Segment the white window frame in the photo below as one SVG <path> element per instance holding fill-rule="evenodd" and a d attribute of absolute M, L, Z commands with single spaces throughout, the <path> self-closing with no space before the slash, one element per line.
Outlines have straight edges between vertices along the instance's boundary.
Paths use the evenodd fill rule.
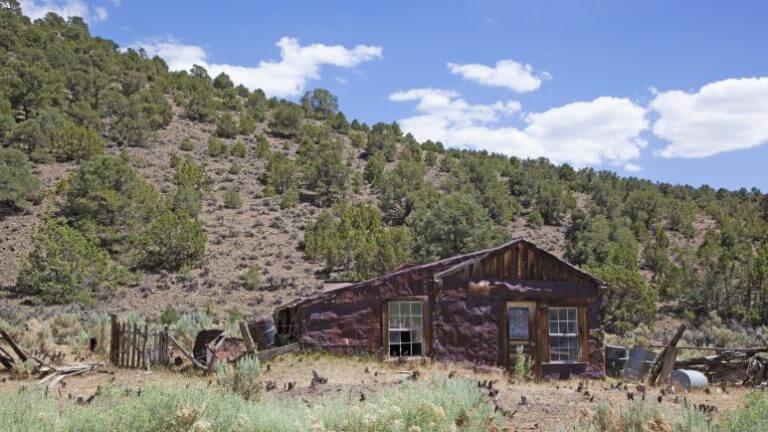
<path fill-rule="evenodd" d="M 579 359 L 580 342 L 579 337 L 578 307 L 550 307 L 548 311 L 549 323 L 549 339 L 550 363 L 558 363 L 562 364 L 573 363 L 577 363 Z M 568 354 L 564 355 L 555 351 L 552 344 L 554 337 L 566 342 L 565 345 L 559 344 L 560 347 L 565 347 Z M 570 355 L 571 351 L 576 353 L 572 358 Z"/>
<path fill-rule="evenodd" d="M 387 303 L 388 312 L 387 317 L 387 352 L 392 357 L 420 357 L 425 355 L 424 328 L 424 302 L 419 300 L 407 299 L 401 300 L 392 300 Z M 392 350 L 393 346 L 399 346 L 400 355 L 392 355 Z M 402 338 L 404 333 L 408 333 L 410 341 L 403 342 Z M 419 345 L 419 354 L 414 354 L 414 346 Z M 408 355 L 403 355 L 404 347 L 407 347 Z"/>

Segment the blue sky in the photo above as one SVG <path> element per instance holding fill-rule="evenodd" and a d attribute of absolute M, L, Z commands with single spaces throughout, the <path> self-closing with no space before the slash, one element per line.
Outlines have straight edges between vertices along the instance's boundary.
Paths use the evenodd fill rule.
<path fill-rule="evenodd" d="M 545 156 L 557 162 L 608 169 L 653 180 L 732 188 L 755 186 L 768 191 L 765 166 L 768 159 L 768 35 L 763 21 L 768 14 L 768 2 L 660 1 L 463 1 L 317 2 L 202 2 L 118 0 L 23 1 L 22 6 L 31 15 L 50 9 L 87 15 L 93 33 L 114 40 L 123 46 L 139 46 L 164 57 L 173 68 L 186 68 L 193 62 L 203 62 L 213 71 L 223 70 L 247 85 L 268 88 L 273 95 L 295 99 L 302 90 L 323 86 L 338 95 L 346 116 L 371 122 L 396 120 L 420 139 L 435 138 L 454 146 L 480 148 L 522 156 Z"/>

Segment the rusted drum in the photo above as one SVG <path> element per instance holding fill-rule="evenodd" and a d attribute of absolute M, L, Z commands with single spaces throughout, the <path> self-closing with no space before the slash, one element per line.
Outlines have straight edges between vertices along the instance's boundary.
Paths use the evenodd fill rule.
<path fill-rule="evenodd" d="M 254 341 L 258 344 L 259 348 L 264 349 L 271 347 L 275 345 L 277 332 L 275 326 L 274 321 L 271 317 L 267 317 L 252 321 L 248 323 L 249 330 Z"/>

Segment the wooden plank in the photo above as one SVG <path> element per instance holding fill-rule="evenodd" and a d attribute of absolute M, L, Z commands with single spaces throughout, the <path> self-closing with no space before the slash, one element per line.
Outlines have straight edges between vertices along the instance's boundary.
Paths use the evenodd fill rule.
<path fill-rule="evenodd" d="M 589 351 L 589 347 L 588 340 L 589 334 L 587 318 L 587 308 L 582 306 L 577 308 L 578 319 L 579 337 L 579 361 L 584 363 L 588 363 Z"/>
<path fill-rule="evenodd" d="M 0 336 L 7 342 L 10 347 L 22 362 L 26 362 L 28 359 L 27 354 L 21 349 L 4 329 L 0 329 Z"/>
<path fill-rule="evenodd" d="M 296 351 L 300 348 L 298 343 L 294 343 L 274 348 L 257 353 L 257 358 L 262 362 L 271 360 L 281 355 L 292 352 Z"/>
<path fill-rule="evenodd" d="M 109 358 L 110 364 L 115 365 L 119 365 L 120 339 L 120 331 L 119 324 L 116 314 L 110 314 L 111 329 L 110 350 Z"/>
<path fill-rule="evenodd" d="M 255 352 L 255 345 L 251 334 L 245 321 L 240 321 L 239 324 L 240 330 L 246 345 L 247 351 L 251 353 Z"/>
<path fill-rule="evenodd" d="M 203 365 L 198 362 L 191 353 L 190 353 L 168 332 L 167 335 L 169 342 L 182 352 L 182 354 L 190 360 L 193 365 L 203 370 L 207 370 L 206 366 Z"/>
<path fill-rule="evenodd" d="M 147 348 L 149 336 L 148 325 L 149 324 L 145 323 L 144 330 L 144 338 L 142 348 L 142 356 L 143 368 L 149 370 L 149 361 Z"/>
<path fill-rule="evenodd" d="M 684 324 L 681 324 L 672 338 L 657 358 L 649 373 L 649 384 L 654 385 L 656 384 L 660 375 L 663 365 L 671 355 L 672 348 L 675 348 L 679 341 L 686 327 Z"/>
<path fill-rule="evenodd" d="M 658 381 L 662 383 L 666 383 L 674 368 L 675 368 L 675 364 L 677 355 L 677 347 L 672 346 L 663 362 L 661 370 L 659 376 Z"/>
<path fill-rule="evenodd" d="M 541 368 L 544 363 L 549 363 L 550 356 L 549 347 L 549 331 L 548 308 L 542 304 L 537 310 L 538 321 L 537 324 L 538 337 L 536 341 L 538 357 L 538 374 L 541 374 Z"/>

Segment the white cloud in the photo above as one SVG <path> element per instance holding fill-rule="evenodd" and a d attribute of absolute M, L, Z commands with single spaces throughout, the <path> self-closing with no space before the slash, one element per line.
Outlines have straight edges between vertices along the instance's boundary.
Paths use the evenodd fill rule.
<path fill-rule="evenodd" d="M 696 92 L 690 93 L 678 90 L 657 93 L 650 104 L 650 108 L 660 116 L 653 126 L 653 133 L 669 143 L 656 153 L 663 157 L 679 157 L 692 158 L 705 157 L 724 152 L 755 147 L 768 142 L 768 77 L 754 78 L 728 79 L 707 84 Z"/>
<path fill-rule="evenodd" d="M 399 120 L 400 126 L 420 140 L 430 139 L 440 141 L 451 147 L 481 149 L 525 158 L 546 157 L 557 163 L 567 162 L 580 167 L 608 163 L 619 166 L 639 157 L 641 151 L 647 144 L 639 134 L 648 127 L 644 109 L 626 98 L 601 97 L 587 102 L 576 102 L 538 113 L 530 113 L 524 116 L 525 127 L 520 128 L 500 123 L 505 117 L 520 110 L 520 102 L 512 101 L 481 105 L 469 104 L 454 91 L 428 88 L 397 92 L 390 95 L 390 101 L 417 101 L 416 109 L 417 115 Z"/>
<path fill-rule="evenodd" d="M 235 83 L 242 84 L 251 89 L 260 88 L 269 96 L 286 97 L 299 95 L 304 92 L 307 81 L 320 79 L 320 70 L 323 65 L 330 65 L 345 68 L 353 68 L 364 62 L 382 57 L 382 48 L 377 46 L 358 45 L 350 49 L 340 45 L 315 44 L 302 46 L 296 38 L 283 37 L 275 45 L 280 48 L 280 60 L 267 60 L 259 62 L 257 67 L 213 63 L 207 62 L 207 54 L 203 48 L 193 45 L 186 45 L 173 40 L 146 40 L 135 43 L 132 48 L 142 47 L 151 55 L 158 55 L 164 58 L 172 70 L 186 70 L 197 64 L 205 67 L 213 77 L 223 72 L 229 75 Z"/>
<path fill-rule="evenodd" d="M 624 170 L 628 172 L 634 173 L 639 172 L 642 170 L 642 166 L 632 163 L 628 163 L 624 166 Z"/>
<path fill-rule="evenodd" d="M 107 10 L 103 7 L 98 7 L 90 8 L 83 0 L 20 0 L 19 3 L 24 14 L 33 20 L 42 18 L 51 11 L 65 18 L 72 17 L 81 17 L 88 22 L 97 22 L 106 20 L 108 16 Z"/>
<path fill-rule="evenodd" d="M 464 79 L 472 81 L 485 86 L 507 88 L 516 92 L 530 92 L 538 89 L 544 80 L 552 78 L 550 74 L 545 72 L 539 73 L 534 73 L 532 66 L 528 64 L 522 64 L 510 59 L 498 60 L 493 67 L 480 64 L 466 64 L 446 63 L 451 73 L 461 75 Z"/>

